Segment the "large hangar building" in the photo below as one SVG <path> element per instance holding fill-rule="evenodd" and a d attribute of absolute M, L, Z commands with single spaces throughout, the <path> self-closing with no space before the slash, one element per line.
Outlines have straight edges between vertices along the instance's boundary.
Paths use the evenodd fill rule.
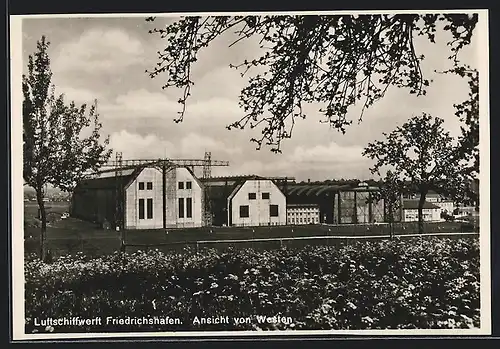
<path fill-rule="evenodd" d="M 158 167 L 137 167 L 132 169 L 123 169 L 118 176 L 113 170 L 99 173 L 93 178 L 82 181 L 77 185 L 73 193 L 71 207 L 71 215 L 81 219 L 98 223 L 103 225 L 108 224 L 112 226 L 121 225 L 126 229 L 153 229 L 183 227 L 198 227 L 203 225 L 204 196 L 202 183 L 198 180 L 192 171 L 186 167 L 170 167 L 164 172 Z M 117 210 L 117 206 L 123 209 Z M 117 217 L 117 212 L 121 212 Z"/>

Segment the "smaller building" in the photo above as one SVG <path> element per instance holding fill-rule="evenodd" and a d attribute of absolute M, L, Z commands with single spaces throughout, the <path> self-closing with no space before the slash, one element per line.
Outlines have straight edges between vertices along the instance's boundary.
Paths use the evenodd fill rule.
<path fill-rule="evenodd" d="M 286 225 L 286 197 L 277 185 L 271 179 L 257 178 L 247 179 L 236 187 L 229 197 L 227 203 L 229 207 L 228 221 L 231 226 L 251 226 L 274 225 Z"/>
<path fill-rule="evenodd" d="M 287 224 L 295 225 L 310 224 L 320 224 L 320 209 L 319 205 L 315 204 L 287 204 Z"/>
<path fill-rule="evenodd" d="M 207 189 L 207 205 L 210 211 L 212 224 L 216 226 L 252 226 L 285 225 L 287 217 L 286 214 L 286 198 L 283 192 L 272 179 L 267 178 L 254 175 L 244 176 L 218 177 L 203 179 L 203 183 Z"/>
<path fill-rule="evenodd" d="M 419 200 L 410 199 L 403 201 L 403 222 L 414 222 L 418 221 L 418 212 Z M 435 204 L 425 200 L 422 213 L 424 221 L 428 221 L 428 222 L 441 220 L 441 208 Z"/>
<path fill-rule="evenodd" d="M 453 212 L 455 208 L 454 202 L 450 200 L 443 200 L 441 201 L 432 203 L 437 206 L 441 209 L 441 212 L 446 213 L 451 215 Z"/>

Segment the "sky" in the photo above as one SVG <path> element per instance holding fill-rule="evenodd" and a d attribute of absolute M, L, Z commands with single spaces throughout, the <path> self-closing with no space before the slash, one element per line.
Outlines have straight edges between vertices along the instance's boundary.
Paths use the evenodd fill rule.
<path fill-rule="evenodd" d="M 366 111 L 361 123 L 354 122 L 345 135 L 321 122 L 322 116 L 315 105 L 307 105 L 308 116 L 304 121 L 298 119 L 291 139 L 284 141 L 281 154 L 272 153 L 268 147 L 257 151 L 250 139 L 259 135 L 257 130 L 226 130 L 227 125 L 241 118 L 243 112 L 238 105 L 238 97 L 247 80 L 229 66 L 258 56 L 258 50 L 255 40 L 229 48 L 233 38 L 231 33 L 218 39 L 201 53 L 193 69 L 194 85 L 183 123 L 173 123 L 181 106 L 176 102 L 181 95 L 181 90 L 162 90 L 166 75 L 151 79 L 145 70 L 152 70 L 158 61 L 157 52 L 165 47 L 165 42 L 157 35 L 147 33 L 154 27 L 165 25 L 176 18 L 160 18 L 151 24 L 142 17 L 118 17 L 68 18 L 55 17 L 51 18 L 24 18 L 22 24 L 23 67 L 27 65 L 28 56 L 36 51 L 36 43 L 44 34 L 51 43 L 49 52 L 56 93 L 64 93 L 67 99 L 90 104 L 97 98 L 103 136 L 110 135 L 110 147 L 123 153 L 123 159 L 168 157 L 203 159 L 205 151 L 211 151 L 213 160 L 228 160 L 230 167 L 213 167 L 213 176 L 253 174 L 265 176 L 294 176 L 298 181 L 349 178 L 367 179 L 373 177 L 369 171 L 372 161 L 361 156 L 363 148 L 370 142 L 383 138 L 382 132 L 390 132 L 413 116 L 426 112 L 444 119 L 446 128 L 454 135 L 458 135 L 460 127 L 453 105 L 467 99 L 468 87 L 466 81 L 455 76 L 433 73 L 450 67 L 449 49 L 446 45 L 447 35 L 438 32 L 436 45 L 417 38 L 415 44 L 417 52 L 426 55 L 422 68 L 425 77 L 433 81 L 425 96 L 410 95 L 407 90 L 390 87 L 385 97 Z M 477 68 L 480 55 L 477 39 L 473 36 L 472 43 L 459 54 L 461 61 Z M 359 115 L 352 113 L 349 117 L 356 121 Z"/>

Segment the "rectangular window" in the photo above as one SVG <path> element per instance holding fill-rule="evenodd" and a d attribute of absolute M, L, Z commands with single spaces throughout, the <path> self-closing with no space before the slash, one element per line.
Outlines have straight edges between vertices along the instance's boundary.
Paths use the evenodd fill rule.
<path fill-rule="evenodd" d="M 147 219 L 152 219 L 153 217 L 153 200 L 152 198 L 148 198 L 147 201 Z"/>
<path fill-rule="evenodd" d="M 248 196 L 249 200 L 255 200 L 256 198 L 256 193 L 249 193 Z"/>
<path fill-rule="evenodd" d="M 139 190 L 144 190 L 144 182 L 139 182 Z"/>
<path fill-rule="evenodd" d="M 184 198 L 179 198 L 178 204 L 179 212 L 179 218 L 184 218 Z"/>
<path fill-rule="evenodd" d="M 263 192 L 262 195 L 262 199 L 263 199 L 265 200 L 270 198 L 270 194 L 267 192 Z"/>
<path fill-rule="evenodd" d="M 139 199 L 139 203 L 138 201 L 139 207 L 139 219 L 144 219 L 145 217 L 145 212 L 144 199 Z"/>
<path fill-rule="evenodd" d="M 186 189 L 192 189 L 192 183 L 193 182 L 190 181 L 186 182 Z"/>
<path fill-rule="evenodd" d="M 270 205 L 270 216 L 273 217 L 278 217 L 279 215 L 278 205 Z"/>
<path fill-rule="evenodd" d="M 186 198 L 186 217 L 188 218 L 192 218 L 192 198 Z M 190 183 L 189 181 L 188 183 Z"/>
<path fill-rule="evenodd" d="M 178 189 L 184 189 L 184 182 L 178 182 Z"/>
<path fill-rule="evenodd" d="M 240 207 L 240 218 L 248 218 L 249 216 L 249 206 L 247 205 L 243 205 L 241 206 Z"/>
<path fill-rule="evenodd" d="M 152 190 L 153 188 L 153 183 L 151 182 L 147 182 L 147 190 Z"/>

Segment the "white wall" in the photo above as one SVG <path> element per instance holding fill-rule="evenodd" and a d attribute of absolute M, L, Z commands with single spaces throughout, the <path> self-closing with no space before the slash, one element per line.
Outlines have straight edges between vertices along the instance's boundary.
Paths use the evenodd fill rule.
<path fill-rule="evenodd" d="M 286 225 L 286 197 L 271 180 L 247 180 L 240 188 L 231 200 L 231 209 L 232 225 L 239 226 L 279 225 Z M 249 218 L 244 218 L 240 217 L 240 205 L 249 205 Z M 278 217 L 270 217 L 270 205 L 278 205 Z M 256 193 L 256 200 L 249 200 L 249 193 Z M 269 199 L 262 199 L 262 193 L 269 193 Z"/>
<path fill-rule="evenodd" d="M 153 168 L 145 168 L 138 176 L 136 180 L 126 189 L 126 202 L 125 229 L 159 229 L 163 228 L 163 180 L 162 173 L 159 169 Z M 166 181 L 166 228 L 187 227 L 195 227 L 202 226 L 203 220 L 202 212 L 203 208 L 203 191 L 201 186 L 186 168 L 174 168 L 167 172 Z M 153 219 L 147 219 L 147 198 L 153 198 Z M 192 218 L 186 218 L 186 198 L 192 198 Z M 139 201 L 142 197 L 145 201 L 145 219 L 139 219 Z M 184 198 L 184 218 L 179 218 L 179 198 Z M 191 182 L 191 189 L 179 189 L 178 184 L 181 180 L 184 184 L 184 188 L 186 188 L 186 182 Z M 153 190 L 147 190 L 147 182 L 153 182 Z M 144 190 L 139 190 L 139 182 L 144 182 Z"/>
<path fill-rule="evenodd" d="M 440 202 L 436 202 L 435 205 L 440 207 L 441 211 L 447 211 L 448 214 L 452 214 L 454 209 L 454 203 L 451 201 L 442 201 Z"/>
<path fill-rule="evenodd" d="M 176 190 L 175 211 L 176 223 L 177 227 L 198 227 L 203 225 L 203 190 L 199 183 L 186 168 L 176 168 L 176 179 L 177 183 L 175 185 Z M 187 219 L 187 210 L 186 199 L 191 197 L 192 201 L 192 217 Z M 179 198 L 184 198 L 184 213 L 183 218 L 179 218 Z M 179 189 L 178 182 L 183 182 L 184 189 Z M 191 189 L 186 189 L 186 182 L 191 182 Z"/>
<path fill-rule="evenodd" d="M 126 190 L 125 219 L 125 229 L 155 229 L 163 227 L 163 220 L 162 209 L 163 205 L 162 192 L 162 174 L 160 170 L 155 168 L 145 168 L 131 184 Z M 153 219 L 147 219 L 147 198 L 153 198 Z M 145 219 L 139 219 L 139 199 L 144 199 L 145 215 Z M 153 186 L 152 190 L 147 190 L 147 182 L 152 182 Z M 144 190 L 139 190 L 139 183 L 144 181 Z"/>
<path fill-rule="evenodd" d="M 319 207 L 303 206 L 292 206 L 287 208 L 287 224 L 299 225 L 304 224 L 319 224 L 320 212 Z"/>
<path fill-rule="evenodd" d="M 433 209 L 423 209 L 423 220 L 426 221 L 440 221 L 441 219 L 440 214 L 441 216 L 441 210 L 440 208 L 437 208 Z M 418 209 L 405 209 L 403 210 L 404 220 L 406 222 L 417 222 L 418 220 Z"/>

